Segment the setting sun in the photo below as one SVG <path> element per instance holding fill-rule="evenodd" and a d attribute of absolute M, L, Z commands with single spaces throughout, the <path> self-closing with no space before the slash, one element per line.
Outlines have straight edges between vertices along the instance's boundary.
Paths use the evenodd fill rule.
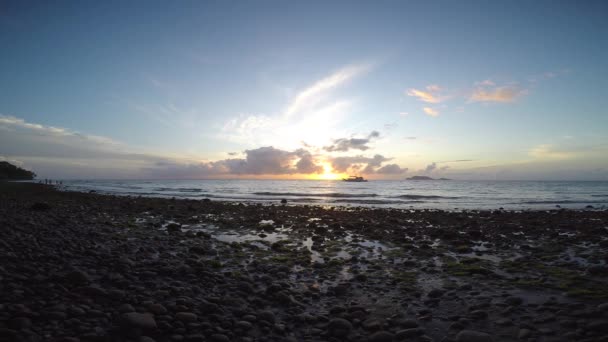
<path fill-rule="evenodd" d="M 332 180 L 342 179 L 345 175 L 333 172 L 333 169 L 330 164 L 326 163 L 325 163 L 323 164 L 322 164 L 324 172 L 322 174 L 316 175 L 315 179 Z"/>

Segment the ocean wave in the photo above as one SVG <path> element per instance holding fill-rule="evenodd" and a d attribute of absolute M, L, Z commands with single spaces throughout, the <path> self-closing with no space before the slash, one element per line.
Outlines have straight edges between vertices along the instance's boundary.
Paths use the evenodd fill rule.
<path fill-rule="evenodd" d="M 253 195 L 268 196 L 287 196 L 310 197 L 321 197 L 344 198 L 352 198 L 373 197 L 377 197 L 378 195 L 373 193 L 369 194 L 357 194 L 335 193 L 303 193 L 281 192 L 254 192 Z"/>
<path fill-rule="evenodd" d="M 158 188 L 155 188 L 154 191 L 171 192 L 203 192 L 203 190 L 199 188 L 173 188 L 162 187 Z"/>
<path fill-rule="evenodd" d="M 330 202 L 333 203 L 342 203 L 365 204 L 377 204 L 381 205 L 398 204 L 421 203 L 423 203 L 426 201 L 416 200 L 411 201 L 389 200 L 384 200 L 364 199 L 338 199 Z"/>
<path fill-rule="evenodd" d="M 392 197 L 392 198 L 411 199 L 456 199 L 461 197 L 437 196 L 439 195 L 424 195 L 404 194 L 406 195 L 401 195 Z"/>
<path fill-rule="evenodd" d="M 606 201 L 596 201 L 576 200 L 543 200 L 539 201 L 526 201 L 510 203 L 508 204 L 582 204 L 605 204 L 608 202 Z"/>

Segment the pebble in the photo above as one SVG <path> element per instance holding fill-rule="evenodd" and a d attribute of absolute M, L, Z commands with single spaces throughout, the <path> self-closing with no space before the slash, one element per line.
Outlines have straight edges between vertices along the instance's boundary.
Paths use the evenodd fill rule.
<path fill-rule="evenodd" d="M 126 313 L 122 315 L 122 325 L 127 328 L 138 328 L 146 330 L 155 329 L 157 326 L 154 318 L 151 314 L 147 314 L 131 312 L 132 313 Z"/>
<path fill-rule="evenodd" d="M 397 340 L 402 340 L 408 338 L 419 336 L 421 336 L 424 334 L 424 330 L 421 328 L 411 328 L 407 329 L 404 329 L 397 332 L 395 336 Z"/>
<path fill-rule="evenodd" d="M 344 337 L 348 335 L 352 329 L 352 325 L 348 320 L 340 318 L 333 318 L 329 323 L 328 328 L 330 335 L 337 337 Z"/>
<path fill-rule="evenodd" d="M 230 341 L 229 337 L 223 334 L 214 334 L 210 336 L 210 341 L 215 342 L 230 342 Z"/>
<path fill-rule="evenodd" d="M 197 315 L 193 313 L 189 312 L 179 312 L 175 314 L 175 319 L 176 319 L 183 322 L 195 322 L 197 319 Z"/>
<path fill-rule="evenodd" d="M 456 342 L 493 342 L 493 340 L 492 336 L 486 333 L 470 330 L 463 330 L 457 334 L 456 338 Z"/>
<path fill-rule="evenodd" d="M 369 337 L 369 342 L 392 342 L 394 337 L 395 336 L 391 333 L 386 331 L 380 331 L 375 333 Z"/>

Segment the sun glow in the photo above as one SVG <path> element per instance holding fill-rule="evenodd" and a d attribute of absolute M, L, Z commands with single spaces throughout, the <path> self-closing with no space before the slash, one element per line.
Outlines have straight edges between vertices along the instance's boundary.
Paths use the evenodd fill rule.
<path fill-rule="evenodd" d="M 343 174 L 335 173 L 334 174 L 333 169 L 330 164 L 324 163 L 323 165 L 322 163 L 324 173 L 318 175 L 315 177 L 316 179 L 331 180 L 335 180 L 343 178 L 344 176 Z"/>

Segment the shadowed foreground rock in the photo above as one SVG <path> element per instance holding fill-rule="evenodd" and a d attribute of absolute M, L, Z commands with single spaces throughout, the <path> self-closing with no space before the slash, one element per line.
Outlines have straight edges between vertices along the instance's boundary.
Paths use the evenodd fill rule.
<path fill-rule="evenodd" d="M 530 212 L 476 211 L 459 212 L 323 208 L 285 205 L 267 206 L 199 201 L 105 196 L 93 194 L 58 192 L 44 185 L 0 185 L 0 341 L 461 341 L 606 341 L 608 337 L 608 281 L 605 273 L 608 243 L 608 217 L 605 211 L 570 211 Z M 44 211 L 35 203 L 46 203 Z"/>

